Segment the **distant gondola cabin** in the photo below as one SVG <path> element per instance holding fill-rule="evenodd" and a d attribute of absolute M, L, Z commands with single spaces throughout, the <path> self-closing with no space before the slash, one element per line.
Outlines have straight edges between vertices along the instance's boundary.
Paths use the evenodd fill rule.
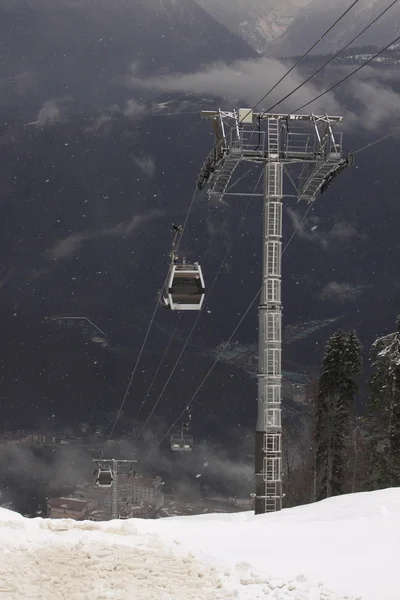
<path fill-rule="evenodd" d="M 113 475 L 111 469 L 103 468 L 99 468 L 99 469 L 96 476 L 95 483 L 98 487 L 107 488 L 108 488 L 112 487 L 113 481 Z"/>

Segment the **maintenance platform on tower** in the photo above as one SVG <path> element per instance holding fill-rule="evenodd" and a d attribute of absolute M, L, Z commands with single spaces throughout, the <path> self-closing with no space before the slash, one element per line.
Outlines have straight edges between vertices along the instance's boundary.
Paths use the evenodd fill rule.
<path fill-rule="evenodd" d="M 243 161 L 263 164 L 267 161 L 281 162 L 294 188 L 294 193 L 285 195 L 310 202 L 314 200 L 318 192 L 324 193 L 334 178 L 355 161 L 353 155 L 344 158 L 342 148 L 342 133 L 334 130 L 334 125 L 342 123 L 343 116 L 258 113 L 246 108 L 241 108 L 236 111 L 202 111 L 201 117 L 212 120 L 215 137 L 215 144 L 205 161 L 198 178 L 197 187 L 201 190 L 207 185 L 208 195 L 221 198 L 225 195 L 244 195 L 231 192 L 230 182 L 236 168 Z M 301 164 L 301 173 L 297 178 L 298 186 L 287 168 L 295 163 Z M 262 123 L 267 120 L 267 130 L 262 129 Z"/>

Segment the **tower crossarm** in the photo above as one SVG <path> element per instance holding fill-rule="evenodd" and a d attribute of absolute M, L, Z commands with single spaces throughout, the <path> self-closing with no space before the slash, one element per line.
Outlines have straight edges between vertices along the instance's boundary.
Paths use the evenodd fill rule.
<path fill-rule="evenodd" d="M 341 116 L 268 113 L 256 113 L 246 108 L 241 108 L 237 111 L 202 111 L 201 116 L 212 121 L 215 137 L 215 142 L 201 169 L 197 183 L 200 190 L 207 186 L 208 195 L 221 197 L 227 192 L 233 173 L 242 160 L 263 164 L 271 159 L 271 155 L 275 154 L 271 137 L 280 138 L 279 153 L 275 158 L 287 165 L 296 162 L 308 163 L 301 177 L 300 192 L 298 197 L 311 201 L 342 160 L 342 134 L 334 132 L 333 126 L 343 121 Z M 274 133 L 271 135 L 271 123 L 274 123 Z M 262 126 L 262 122 L 267 122 L 267 127 Z"/>

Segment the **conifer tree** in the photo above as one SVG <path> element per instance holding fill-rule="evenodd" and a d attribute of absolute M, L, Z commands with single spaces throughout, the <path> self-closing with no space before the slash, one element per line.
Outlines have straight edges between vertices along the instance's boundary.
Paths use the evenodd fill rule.
<path fill-rule="evenodd" d="M 355 395 L 357 391 L 355 380 L 361 369 L 361 345 L 354 330 L 348 334 L 339 329 L 328 341 L 322 367 L 315 407 L 315 475 L 316 499 L 319 500 L 342 493 L 346 467 L 348 443 Z"/>
<path fill-rule="evenodd" d="M 371 381 L 371 393 L 367 413 L 367 421 L 369 436 L 369 474 L 368 488 L 375 489 L 396 486 L 400 486 L 400 316 L 396 322 L 396 332 L 377 339 L 373 345 L 371 353 L 372 364 L 374 371 Z"/>

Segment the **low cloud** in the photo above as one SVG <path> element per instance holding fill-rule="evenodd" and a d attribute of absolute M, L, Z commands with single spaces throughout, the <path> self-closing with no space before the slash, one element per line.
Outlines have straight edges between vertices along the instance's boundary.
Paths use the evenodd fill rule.
<path fill-rule="evenodd" d="M 177 74 L 145 79 L 140 79 L 132 72 L 127 76 L 125 82 L 128 86 L 141 87 L 173 92 L 192 92 L 198 94 L 209 94 L 222 97 L 229 103 L 241 101 L 247 101 L 254 105 L 265 93 L 266 89 L 270 87 L 288 71 L 287 66 L 277 60 L 269 58 L 261 58 L 247 61 L 241 60 L 229 65 L 222 63 L 213 63 L 196 72 L 189 74 Z M 303 77 L 294 71 L 269 95 L 260 108 L 266 109 L 303 81 Z M 313 85 L 308 85 L 301 88 L 291 99 L 289 103 L 293 110 L 293 104 L 305 103 L 310 100 L 318 93 L 318 89 Z M 338 105 L 332 94 L 328 94 L 320 103 L 312 107 L 314 111 L 318 106 L 324 111 L 338 111 Z M 283 110 L 288 103 L 279 106 L 279 110 Z"/>
<path fill-rule="evenodd" d="M 61 98 L 57 98 L 46 100 L 37 115 L 36 120 L 28 124 L 38 126 L 51 125 L 59 122 L 65 119 L 65 109 L 66 105 L 72 101 L 72 97 L 65 97 Z"/>
<path fill-rule="evenodd" d="M 78 251 L 82 243 L 89 235 L 84 233 L 80 233 L 78 234 L 72 234 L 66 238 L 61 240 L 52 248 L 45 253 L 50 257 L 55 260 L 64 259 L 76 254 Z"/>
<path fill-rule="evenodd" d="M 353 97 L 362 105 L 363 109 L 360 118 L 364 127 L 369 130 L 374 130 L 378 127 L 385 121 L 399 115 L 400 108 L 400 99 L 399 94 L 388 88 L 383 86 L 380 82 L 375 79 L 370 81 L 361 81 L 353 82 L 352 87 Z"/>
<path fill-rule="evenodd" d="M 142 171 L 144 173 L 150 178 L 152 178 L 155 174 L 156 169 L 155 165 L 155 161 L 150 157 L 132 157 L 132 158 L 134 162 Z"/>
<path fill-rule="evenodd" d="M 104 110 L 101 114 L 94 118 L 91 125 L 86 128 L 86 131 L 90 133 L 96 133 L 101 130 L 104 134 L 109 134 L 112 129 L 114 121 L 119 117 L 123 116 L 132 120 L 136 120 L 142 118 L 150 112 L 149 107 L 145 104 L 132 99 L 128 99 L 123 107 L 115 104 Z"/>
<path fill-rule="evenodd" d="M 353 302 L 356 300 L 357 296 L 361 294 L 368 286 L 351 284 L 349 283 L 339 283 L 332 281 L 325 286 L 321 292 L 319 296 L 321 300 L 332 300 L 340 303 Z"/>
<path fill-rule="evenodd" d="M 75 233 L 58 241 L 54 246 L 45 252 L 45 256 L 50 260 L 60 260 L 70 258 L 78 253 L 83 243 L 111 236 L 129 236 L 150 220 L 158 218 L 163 214 L 159 211 L 155 211 L 150 214 L 133 216 L 130 220 L 119 223 L 113 226 L 94 231 L 86 231 Z"/>
<path fill-rule="evenodd" d="M 104 110 L 101 114 L 94 118 L 91 125 L 86 128 L 86 132 L 96 133 L 101 130 L 106 135 L 111 132 L 114 122 L 121 116 L 135 122 L 145 118 L 169 116 L 185 114 L 192 114 L 199 115 L 199 111 L 197 104 L 188 101 L 174 100 L 163 102 L 151 102 L 145 103 L 132 99 L 128 99 L 123 106 L 115 104 Z"/>
<path fill-rule="evenodd" d="M 249 106 L 256 104 L 265 94 L 268 89 L 273 87 L 288 71 L 288 65 L 274 59 L 265 57 L 246 61 L 240 60 L 228 65 L 220 62 L 208 65 L 197 71 L 189 74 L 177 74 L 141 79 L 133 68 L 123 82 L 129 87 L 154 89 L 169 92 L 190 92 L 200 95 L 207 94 L 216 97 L 221 97 L 229 106 L 247 102 Z M 344 114 L 346 127 L 359 126 L 371 130 L 392 118 L 400 108 L 400 99 L 391 87 L 392 80 L 383 76 L 382 72 L 375 68 L 366 68 L 361 70 L 345 84 L 358 105 L 354 112 L 342 106 L 337 97 L 342 89 L 341 85 L 310 104 L 301 112 Z M 293 95 L 272 109 L 280 112 L 292 112 L 302 105 L 310 101 L 351 72 L 355 68 L 341 65 L 324 69 L 323 83 L 317 78 L 300 87 Z M 268 110 L 282 98 L 303 82 L 306 76 L 295 69 L 259 104 L 258 110 Z"/>
<path fill-rule="evenodd" d="M 147 106 L 143 103 L 137 101 L 133 99 L 128 99 L 121 111 L 123 115 L 129 118 L 136 118 L 140 116 L 148 110 Z"/>
<path fill-rule="evenodd" d="M 365 239 L 365 235 L 360 233 L 350 224 L 342 220 L 338 220 L 329 231 L 325 231 L 320 228 L 321 219 L 316 216 L 311 216 L 304 218 L 302 214 L 291 208 L 287 208 L 287 212 L 292 222 L 293 227 L 296 231 L 296 234 L 301 238 L 317 244 L 326 249 L 333 244 L 340 242 L 345 242 L 356 238 L 361 239 Z"/>

